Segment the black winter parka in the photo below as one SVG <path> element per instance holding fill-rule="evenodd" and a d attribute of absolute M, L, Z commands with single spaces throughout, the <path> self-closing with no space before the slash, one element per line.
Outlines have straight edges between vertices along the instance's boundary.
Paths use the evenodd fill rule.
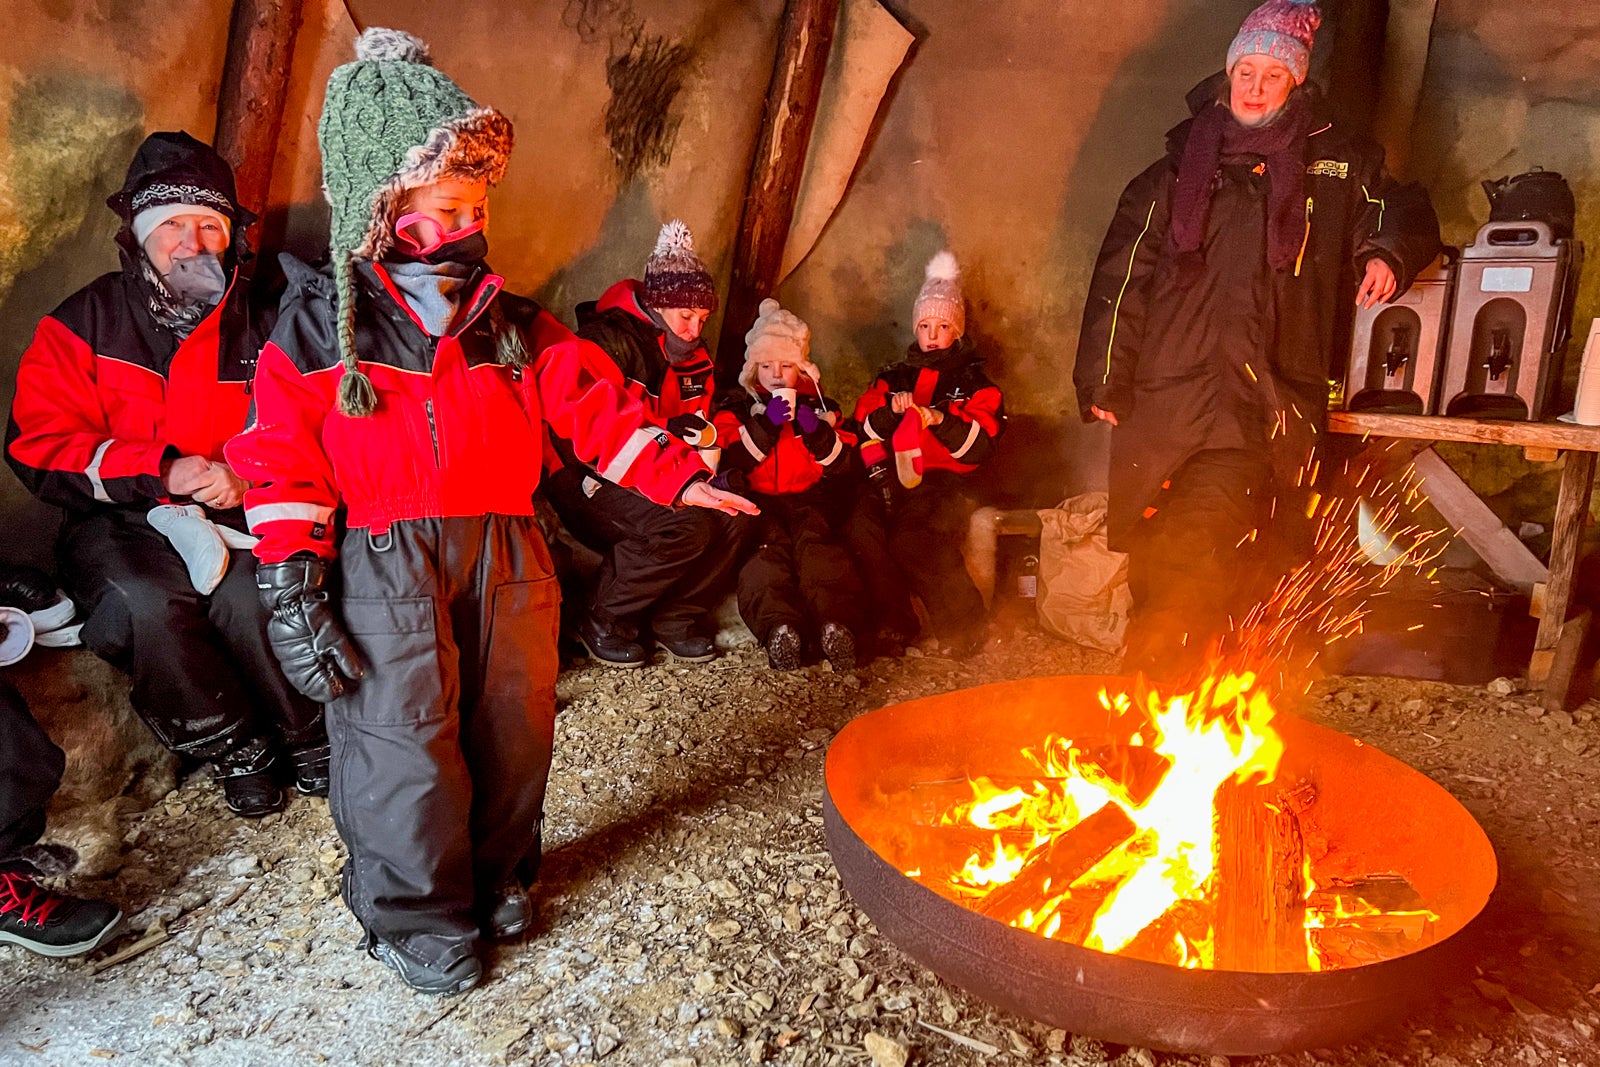
<path fill-rule="evenodd" d="M 1336 128 L 1313 96 L 1314 121 L 1305 140 L 1305 236 L 1297 262 L 1282 271 L 1268 266 L 1266 240 L 1268 184 L 1261 157 L 1224 158 L 1215 181 L 1200 259 L 1181 272 L 1168 234 L 1173 193 L 1192 118 L 1168 133 L 1166 155 L 1127 185 L 1099 253 L 1085 308 L 1074 374 L 1081 415 L 1092 422 L 1091 405 L 1115 413 L 1119 423 L 1112 433 L 1108 538 L 1112 548 L 1125 551 L 1138 523 L 1167 479 L 1193 454 L 1210 448 L 1269 449 L 1279 498 L 1275 514 L 1302 513 L 1310 479 L 1300 475 L 1325 429 L 1329 375 L 1348 343 L 1358 282 L 1373 256 L 1389 263 L 1402 293 L 1441 250 L 1437 218 L 1421 186 L 1398 183 L 1383 171 L 1381 147 Z M 1227 75 L 1219 73 L 1198 85 L 1187 97 L 1192 115 L 1226 100 Z"/>

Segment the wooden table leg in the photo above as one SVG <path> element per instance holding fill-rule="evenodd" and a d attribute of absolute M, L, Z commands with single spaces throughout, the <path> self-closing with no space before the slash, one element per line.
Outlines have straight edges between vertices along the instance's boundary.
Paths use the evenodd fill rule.
<path fill-rule="evenodd" d="M 1596 464 L 1596 454 L 1592 452 L 1567 451 L 1565 455 L 1554 521 L 1548 584 L 1528 677 L 1531 684 L 1543 687 L 1547 682 L 1563 685 L 1567 682 L 1552 676 L 1551 669 L 1569 609 L 1585 521 L 1588 513 Z"/>

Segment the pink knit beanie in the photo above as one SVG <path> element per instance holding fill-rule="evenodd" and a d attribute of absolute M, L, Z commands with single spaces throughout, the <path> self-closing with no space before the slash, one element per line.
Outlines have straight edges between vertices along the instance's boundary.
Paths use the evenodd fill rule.
<path fill-rule="evenodd" d="M 1245 18 L 1227 53 L 1226 69 L 1231 72 L 1238 59 L 1248 55 L 1265 55 L 1281 61 L 1293 74 L 1297 84 L 1303 83 L 1308 75 L 1310 55 L 1315 34 L 1321 23 L 1321 13 L 1315 0 L 1266 0 Z"/>
<path fill-rule="evenodd" d="M 965 320 L 960 268 L 954 255 L 948 251 L 941 251 L 930 260 L 925 271 L 925 280 L 914 303 L 913 312 L 913 327 L 927 319 L 939 319 L 950 323 L 957 337 L 964 335 Z"/>

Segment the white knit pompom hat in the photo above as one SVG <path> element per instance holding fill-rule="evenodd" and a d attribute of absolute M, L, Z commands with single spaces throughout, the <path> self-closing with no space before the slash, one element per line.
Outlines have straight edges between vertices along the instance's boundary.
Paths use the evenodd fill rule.
<path fill-rule="evenodd" d="M 781 308 L 777 300 L 768 297 L 761 302 L 757 319 L 745 336 L 746 360 L 738 382 L 753 396 L 759 395 L 757 364 L 764 362 L 786 362 L 795 364 L 804 375 L 820 385 L 820 371 L 809 357 L 810 330 L 806 323 L 790 312 Z"/>
<path fill-rule="evenodd" d="M 958 338 L 965 333 L 965 319 L 960 267 L 952 252 L 945 250 L 937 253 L 927 264 L 924 282 L 913 306 L 913 327 L 930 318 L 950 322 Z"/>

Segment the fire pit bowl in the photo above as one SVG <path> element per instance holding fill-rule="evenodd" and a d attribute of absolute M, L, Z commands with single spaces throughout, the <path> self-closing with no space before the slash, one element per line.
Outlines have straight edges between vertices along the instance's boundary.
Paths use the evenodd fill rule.
<path fill-rule="evenodd" d="M 1461 932 L 1483 909 L 1496 882 L 1497 866 L 1489 841 L 1464 807 L 1430 779 L 1356 739 L 1286 714 L 1271 722 L 1285 742 L 1277 780 L 1316 782 L 1317 800 L 1306 816 L 1309 830 L 1327 845 L 1318 861 L 1318 879 L 1380 875 L 1407 882 L 1432 915 L 1428 938 L 1390 958 L 1332 970 L 1268 972 L 1183 967 L 1099 951 L 1008 925 L 915 880 L 932 830 L 908 799 L 929 782 L 951 783 L 982 776 L 1039 774 L 1020 752 L 1053 734 L 1077 738 L 1115 735 L 1114 713 L 1102 705 L 1099 693 L 1124 691 L 1128 679 L 1065 675 L 1003 683 L 893 705 L 859 717 L 838 734 L 827 753 L 824 819 L 828 847 L 847 890 L 885 937 L 941 977 L 1017 1014 L 1104 1040 L 1177 1052 L 1254 1055 L 1337 1046 L 1411 1009 L 1465 967 Z"/>

